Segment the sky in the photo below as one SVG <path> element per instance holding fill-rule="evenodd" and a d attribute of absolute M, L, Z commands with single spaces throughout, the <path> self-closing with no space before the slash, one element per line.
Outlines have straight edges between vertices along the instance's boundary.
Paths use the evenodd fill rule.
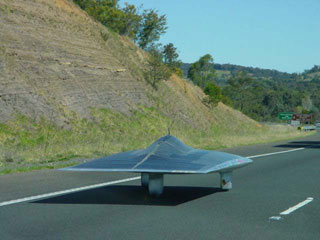
<path fill-rule="evenodd" d="M 212 55 L 215 63 L 226 63 L 285 71 L 291 73 L 295 72 L 299 73 L 316 65 L 320 65 L 320 0 L 264 0 L 260 1 L 254 0 L 126 0 L 119 3 L 127 2 L 138 6 L 143 4 L 143 9 L 157 9 L 161 15 L 166 13 L 168 25 L 167 33 L 162 36 L 160 40 L 162 44 L 172 43 L 177 47 L 180 58 L 183 62 L 190 63 L 197 61 L 200 57 L 208 53 Z"/>

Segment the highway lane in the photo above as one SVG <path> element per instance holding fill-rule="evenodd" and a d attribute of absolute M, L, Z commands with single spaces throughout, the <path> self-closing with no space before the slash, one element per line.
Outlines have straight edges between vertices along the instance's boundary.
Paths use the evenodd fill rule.
<path fill-rule="evenodd" d="M 164 195 L 156 199 L 149 197 L 146 191 L 140 188 L 138 180 L 48 198 L 31 202 L 27 202 L 0 207 L 0 239 L 157 239 L 212 239 L 216 238 L 231 239 L 320 239 L 320 186 L 320 139 L 319 134 L 304 139 L 296 140 L 289 143 L 264 144 L 253 146 L 230 149 L 226 151 L 249 156 L 304 147 L 304 150 L 254 158 L 254 163 L 247 167 L 234 172 L 233 189 L 227 193 L 219 190 L 219 175 L 165 175 L 165 190 Z M 0 176 L 0 202 L 29 196 L 137 176 L 133 174 L 69 173 L 54 171 L 39 171 L 30 173 Z M 279 216 L 281 212 L 307 199 L 312 196 L 313 201 L 278 220 L 269 220 L 273 216 Z"/>

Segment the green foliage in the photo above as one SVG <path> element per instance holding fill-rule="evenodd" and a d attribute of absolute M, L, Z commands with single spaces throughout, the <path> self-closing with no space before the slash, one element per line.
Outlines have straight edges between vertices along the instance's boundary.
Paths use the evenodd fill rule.
<path fill-rule="evenodd" d="M 241 111 L 244 111 L 244 107 L 248 105 L 247 102 L 248 102 L 250 97 L 251 97 L 251 90 L 253 82 L 253 79 L 245 72 L 237 72 L 228 82 L 229 86 L 224 89 L 224 95 L 228 96 L 232 100 L 234 104 L 233 106 Z"/>
<path fill-rule="evenodd" d="M 255 67 L 248 67 L 231 64 L 220 64 L 216 63 L 211 65 L 211 67 L 219 73 L 224 73 L 222 74 L 217 76 L 216 81 L 217 83 L 221 84 L 225 84 L 229 77 L 241 71 L 247 72 L 256 79 L 263 79 L 265 80 L 270 79 L 274 79 L 284 81 L 291 81 L 296 79 L 297 75 L 298 74 L 291 74 L 284 72 L 276 71 L 278 70 L 263 69 Z M 182 66 L 185 76 L 187 76 L 188 70 L 190 68 L 191 64 L 183 63 Z"/>
<path fill-rule="evenodd" d="M 222 95 L 221 100 L 224 104 L 228 106 L 233 107 L 233 105 L 232 101 L 228 96 Z"/>
<path fill-rule="evenodd" d="M 222 95 L 221 88 L 214 83 L 215 82 L 209 82 L 211 83 L 207 83 L 207 85 L 204 90 L 204 92 L 208 97 L 207 102 L 215 106 L 222 100 Z"/>
<path fill-rule="evenodd" d="M 204 103 L 210 104 L 213 106 L 218 106 L 216 105 L 220 102 L 223 102 L 224 104 L 229 106 L 232 107 L 233 105 L 231 99 L 227 96 L 223 95 L 222 92 L 221 87 L 220 87 L 213 82 L 209 82 L 211 83 L 208 83 L 204 90 L 204 93 L 208 96 L 204 99 Z"/>
<path fill-rule="evenodd" d="M 285 112 L 289 111 L 296 112 L 302 110 L 299 110 L 302 103 L 303 93 L 293 89 L 288 88 L 285 84 L 276 84 L 269 81 L 256 80 L 247 73 L 243 72 L 237 72 L 228 81 L 228 85 L 224 87 L 223 94 L 229 97 L 233 103 L 233 107 L 240 110 L 245 114 L 259 121 L 277 121 L 278 112 Z M 306 101 L 306 103 L 310 108 L 310 101 Z"/>
<path fill-rule="evenodd" d="M 192 64 L 191 65 L 188 72 L 188 78 L 190 78 L 194 83 L 204 89 L 208 82 L 212 82 L 213 81 L 215 76 L 215 72 L 213 68 L 211 66 L 213 63 L 213 59 L 211 55 L 207 54 L 203 56 L 198 61 Z"/>
<path fill-rule="evenodd" d="M 162 59 L 162 54 L 161 50 L 157 47 L 156 46 L 152 46 L 152 47 L 148 49 L 149 54 L 148 65 L 149 69 L 145 72 L 144 76 L 147 82 L 155 89 L 157 89 L 157 85 L 160 81 L 165 80 L 167 80 L 171 75 L 171 74 L 168 68 L 163 64 Z"/>
<path fill-rule="evenodd" d="M 122 35 L 127 36 L 137 42 L 140 47 L 144 49 L 149 47 L 157 41 L 159 40 L 160 36 L 166 32 L 167 26 L 166 15 L 158 15 L 158 12 L 152 9 L 148 10 L 144 10 L 140 13 L 140 7 L 138 8 L 132 4 L 125 3 L 125 5 L 122 9 L 119 4 L 119 0 L 72 0 L 77 4 L 92 17 L 113 31 Z"/>
<path fill-rule="evenodd" d="M 241 89 L 239 90 L 243 91 L 251 86 L 253 82 L 253 78 L 246 72 L 241 71 L 239 72 L 238 72 L 234 75 L 233 75 L 231 79 L 228 80 L 228 83 L 231 87 Z"/>
<path fill-rule="evenodd" d="M 213 64 L 213 57 L 209 54 L 205 54 L 207 55 L 202 56 L 199 60 L 192 64 L 191 65 L 188 71 L 188 76 L 194 83 L 202 88 L 207 96 L 204 100 L 204 103 L 211 104 L 209 105 L 215 106 L 221 101 L 225 103 L 230 106 L 232 106 L 232 103 L 229 97 L 223 95 L 220 86 L 216 85 L 214 80 L 215 78 L 215 70 L 212 68 Z"/>
<path fill-rule="evenodd" d="M 300 74 L 294 73 L 292 74 L 275 70 L 246 67 L 230 64 L 215 64 L 211 63 L 211 68 L 216 70 L 215 81 L 219 86 L 223 88 L 223 95 L 227 95 L 233 103 L 233 106 L 252 118 L 259 121 L 278 121 L 278 113 L 292 111 L 292 112 L 301 113 L 303 109 L 309 109 L 310 113 L 314 115 L 314 119 L 320 119 L 318 112 L 320 108 L 320 68 L 317 64 L 309 70 L 306 70 Z M 191 65 L 183 63 L 181 67 L 185 76 L 190 75 Z M 238 84 L 242 91 L 239 92 L 237 87 L 233 84 Z M 241 82 L 232 82 L 240 77 Z M 247 89 L 241 89 L 244 83 Z M 239 77 L 242 73 L 248 76 Z"/>
<path fill-rule="evenodd" d="M 137 42 L 140 47 L 150 52 L 150 57 L 148 60 L 149 69 L 145 72 L 144 76 L 154 89 L 157 89 L 157 84 L 162 80 L 168 79 L 170 76 L 170 71 L 182 77 L 182 72 L 179 68 L 181 63 L 178 59 L 178 55 L 175 48 L 172 43 L 165 46 L 163 50 L 155 49 L 155 42 L 159 40 L 160 36 L 166 32 L 167 26 L 166 15 L 159 15 L 157 11 L 152 9 L 148 10 L 144 10 L 140 15 L 140 10 L 131 4 L 125 3 L 125 5 L 122 9 L 118 4 L 119 0 L 101 0 L 97 1 L 93 0 L 73 0 L 91 16 L 95 19 L 100 22 L 113 32 L 129 37 Z M 110 37 L 105 33 L 101 31 L 101 36 L 104 41 L 107 41 Z M 165 67 L 162 62 L 163 58 L 165 61 Z"/>
<path fill-rule="evenodd" d="M 176 66 L 172 68 L 171 67 L 171 71 L 181 78 L 183 78 L 183 70 L 179 67 Z"/>
<path fill-rule="evenodd" d="M 171 42 L 163 47 L 163 55 L 164 63 L 171 69 L 178 67 L 178 69 L 181 65 L 181 61 L 177 58 L 179 58 L 179 54 L 177 53 L 177 49 Z"/>
<path fill-rule="evenodd" d="M 114 31 L 119 33 L 120 30 L 123 26 L 123 21 L 122 21 L 125 16 L 124 12 L 120 8 L 118 4 L 118 0 L 102 0 L 98 1 L 92 0 L 74 0 L 75 4 L 76 3 L 91 16 L 96 20 Z"/>
<path fill-rule="evenodd" d="M 130 37 L 132 39 L 136 39 L 137 35 L 138 34 L 142 19 L 142 17 L 139 13 L 139 10 L 133 5 L 126 3 L 125 2 L 125 6 L 122 10 L 124 14 L 123 17 L 122 22 L 122 26 L 119 32 L 122 36 L 123 35 Z"/>
<path fill-rule="evenodd" d="M 311 112 L 309 110 L 305 109 L 303 109 L 302 112 L 302 114 L 309 114 Z"/>
<path fill-rule="evenodd" d="M 177 75 L 182 78 L 183 76 L 183 72 L 181 68 L 180 69 L 181 63 L 182 62 L 178 59 L 179 57 L 179 53 L 178 55 L 177 49 L 172 43 L 168 43 L 170 44 L 165 45 L 162 50 L 163 60 L 164 64 L 169 68 L 171 72 L 176 74 Z"/>
<path fill-rule="evenodd" d="M 319 73 L 320 71 L 320 66 L 318 65 L 314 65 L 314 67 L 310 68 L 312 69 L 306 70 L 305 69 L 304 74 L 317 73 Z"/>
<path fill-rule="evenodd" d="M 92 7 L 96 5 L 95 1 L 89 0 L 73 0 L 74 2 L 80 6 L 80 9 L 81 7 L 84 11 L 85 10 L 90 7 Z"/>
<path fill-rule="evenodd" d="M 166 15 L 163 15 L 159 16 L 157 11 L 156 11 L 152 9 L 148 10 L 144 10 L 142 16 L 142 21 L 141 25 L 140 30 L 137 36 L 137 41 L 139 45 L 142 49 L 145 49 L 149 47 L 155 42 L 159 40 L 160 36 L 166 32 L 167 28 L 167 24 Z"/>

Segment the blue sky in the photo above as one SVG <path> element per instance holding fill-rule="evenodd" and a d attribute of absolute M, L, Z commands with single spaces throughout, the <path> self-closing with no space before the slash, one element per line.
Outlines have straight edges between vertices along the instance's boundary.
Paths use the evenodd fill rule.
<path fill-rule="evenodd" d="M 214 57 L 216 63 L 230 63 L 239 65 L 273 69 L 290 72 L 301 72 L 306 69 L 310 69 L 315 64 L 320 65 L 320 0 L 265 0 L 261 1 L 253 0 L 139 0 L 127 0 L 120 3 L 128 2 L 137 6 L 143 4 L 144 9 L 152 8 L 159 10 L 159 14 L 167 14 L 168 28 L 167 33 L 161 37 L 160 42 L 164 44 L 171 42 L 178 48 L 181 61 L 190 63 L 198 60 L 200 56 L 209 53 Z"/>

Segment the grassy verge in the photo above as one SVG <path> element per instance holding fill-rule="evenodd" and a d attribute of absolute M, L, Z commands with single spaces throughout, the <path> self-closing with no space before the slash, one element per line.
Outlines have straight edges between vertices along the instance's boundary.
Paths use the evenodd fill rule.
<path fill-rule="evenodd" d="M 206 149 L 218 149 L 253 144 L 275 141 L 306 136 L 311 133 L 298 132 L 295 128 L 284 126 L 260 126 L 244 123 L 233 128 L 222 122 L 214 125 L 208 129 L 198 129 L 192 128 L 183 122 L 176 121 L 172 122 L 169 118 L 159 112 L 154 108 L 141 107 L 129 116 L 103 109 L 92 109 L 92 117 L 90 121 L 73 116 L 69 128 L 62 128 L 45 119 L 36 121 L 19 114 L 14 120 L 6 124 L 0 124 L 0 174 L 33 170 L 46 168 L 50 169 L 73 165 L 94 157 L 109 155 L 118 152 L 144 148 L 160 137 L 167 134 L 169 125 L 171 127 L 171 133 L 186 143 L 194 147 Z"/>

